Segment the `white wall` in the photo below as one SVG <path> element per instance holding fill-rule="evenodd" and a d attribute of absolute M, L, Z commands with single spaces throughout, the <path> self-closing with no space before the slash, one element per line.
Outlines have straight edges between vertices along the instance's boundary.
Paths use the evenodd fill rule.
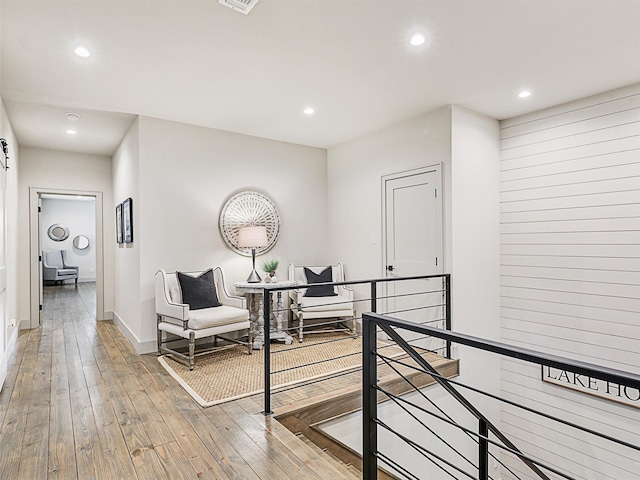
<path fill-rule="evenodd" d="M 452 112 L 451 222 L 452 226 L 449 266 L 452 277 L 452 286 L 454 321 L 454 330 L 495 340 L 499 339 L 499 213 L 499 128 L 498 121 L 454 105 Z"/>
<path fill-rule="evenodd" d="M 234 292 L 232 283 L 245 280 L 251 269 L 251 259 L 234 253 L 225 246 L 218 229 L 219 213 L 225 201 L 234 194 L 244 190 L 254 190 L 265 194 L 274 201 L 281 215 L 281 233 L 278 243 L 265 257 L 280 257 L 279 278 L 286 278 L 288 262 L 325 262 L 327 248 L 326 155 L 324 150 L 155 119 L 143 117 L 138 120 L 135 135 L 131 132 L 114 158 L 114 189 L 118 203 L 129 196 L 133 198 L 134 214 L 134 243 L 116 249 L 117 293 L 116 315 L 120 326 L 138 351 L 155 351 L 156 326 L 154 296 L 154 274 L 160 268 L 170 271 L 203 269 L 214 266 L 223 266 L 229 290 Z"/>
<path fill-rule="evenodd" d="M 19 148 L 4 106 L 0 97 L 0 137 L 5 138 L 9 146 L 9 168 L 6 172 L 6 185 L 4 211 L 0 213 L 4 215 L 5 243 L 0 248 L 4 248 L 4 253 L 6 261 L 6 290 L 0 301 L 0 307 L 3 311 L 0 320 L 0 372 L 4 371 L 2 366 L 7 364 L 7 353 L 16 340 L 19 326 L 17 321 L 18 317 L 18 294 L 19 272 L 17 260 L 18 240 L 18 183 L 19 161 Z M 15 321 L 15 326 L 10 326 L 11 320 Z"/>
<path fill-rule="evenodd" d="M 439 163 L 443 166 L 445 271 L 452 274 L 453 330 L 496 340 L 499 336 L 499 131 L 498 121 L 456 106 L 450 106 L 328 150 L 329 226 L 331 243 L 330 258 L 343 261 L 349 278 L 370 278 L 383 276 L 382 226 L 381 176 Z M 462 347 L 458 352 L 461 363 L 460 381 L 497 393 L 499 389 L 499 360 Z M 494 403 L 475 397 L 476 406 L 495 423 L 499 421 L 500 407 Z M 336 432 L 359 431 L 361 421 L 354 417 L 334 426 Z M 472 457 L 476 454 L 474 447 L 457 445 Z M 395 409 L 384 407 L 392 418 L 402 417 Z M 360 298 L 369 297 L 367 288 L 358 290 Z M 461 415 L 460 422 L 469 421 L 469 415 Z M 372 234 L 379 240 L 371 245 Z M 429 393 L 439 398 L 441 392 Z"/>
<path fill-rule="evenodd" d="M 109 208 L 115 212 L 116 206 L 128 198 L 133 198 L 133 227 L 134 243 L 117 244 L 115 235 L 106 239 L 105 245 L 111 245 L 115 252 L 114 257 L 114 290 L 115 298 L 113 319 L 116 324 L 133 345 L 137 346 L 140 341 L 140 246 L 138 226 L 139 222 L 139 185 L 139 129 L 140 119 L 138 118 L 130 128 L 113 157 L 113 201 Z"/>
<path fill-rule="evenodd" d="M 444 238 L 445 272 L 452 274 L 454 285 L 453 309 L 455 330 L 496 339 L 499 335 L 498 318 L 498 261 L 499 257 L 498 188 L 498 125 L 496 121 L 457 106 L 447 107 L 328 150 L 328 191 L 330 259 L 344 262 L 348 277 L 352 279 L 383 277 L 381 177 L 385 175 L 441 163 L 443 168 L 444 208 Z M 369 292 L 364 288 L 361 295 L 368 296 Z M 370 243 L 373 235 L 377 243 Z"/>
<path fill-rule="evenodd" d="M 505 341 L 529 348 L 640 374 L 640 170 L 640 84 L 528 115 L 501 122 L 501 334 Z M 540 368 L 505 360 L 502 373 L 502 390 L 506 398 L 557 415 L 567 420 L 640 444 L 640 410 L 541 382 Z M 554 464 L 581 478 L 640 479 L 637 453 L 613 445 L 607 453 L 597 448 L 601 443 L 583 434 L 569 433 L 557 425 L 551 430 L 543 428 L 547 423 L 506 406 L 503 412 L 503 425 L 507 433 L 516 436 L 529 451 L 551 459 Z M 535 437 L 536 433 L 546 438 L 544 448 Z"/>
<path fill-rule="evenodd" d="M 29 216 L 30 209 L 29 188 L 32 187 L 44 190 L 87 191 L 103 192 L 103 238 L 108 239 L 115 238 L 114 223 L 115 212 L 109 206 L 113 204 L 112 195 L 111 157 L 22 147 L 21 151 L 18 202 L 20 222 L 17 227 L 19 248 L 18 249 L 18 268 L 20 272 L 19 285 L 19 314 L 21 320 L 27 328 L 30 322 L 30 254 L 30 244 Z M 103 250 L 104 262 L 104 308 L 108 317 L 113 307 L 113 244 L 106 239 Z"/>
<path fill-rule="evenodd" d="M 444 166 L 442 175 L 445 188 L 445 271 L 450 271 L 449 247 L 450 243 L 450 190 L 451 140 L 451 109 L 447 107 L 336 147 L 331 148 L 327 151 L 329 232 L 329 262 L 344 262 L 347 279 L 378 278 L 384 276 L 382 243 L 382 176 L 440 163 Z M 368 287 L 355 288 L 363 298 L 369 296 Z"/>
<path fill-rule="evenodd" d="M 92 282 L 96 280 L 96 243 L 95 233 L 96 229 L 95 216 L 95 199 L 82 200 L 71 198 L 43 198 L 41 218 L 42 225 L 41 244 L 43 250 L 67 250 L 67 264 L 79 266 L 79 282 Z M 66 240 L 58 242 L 50 239 L 47 234 L 48 228 L 54 224 L 62 224 L 68 226 L 70 233 Z M 89 247 L 81 250 L 74 247 L 73 240 L 77 235 L 85 235 L 89 240 Z"/>

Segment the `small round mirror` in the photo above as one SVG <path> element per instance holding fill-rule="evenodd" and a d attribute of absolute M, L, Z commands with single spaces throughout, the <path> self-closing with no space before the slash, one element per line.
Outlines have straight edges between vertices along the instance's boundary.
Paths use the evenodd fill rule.
<path fill-rule="evenodd" d="M 76 236 L 73 240 L 73 246 L 78 249 L 81 250 L 88 248 L 89 244 L 90 243 L 88 238 L 87 237 L 83 235 L 78 235 L 80 236 Z"/>
<path fill-rule="evenodd" d="M 66 240 L 69 236 L 69 230 L 67 226 L 60 224 L 52 224 L 49 228 L 47 233 L 50 239 L 54 241 L 62 241 Z"/>

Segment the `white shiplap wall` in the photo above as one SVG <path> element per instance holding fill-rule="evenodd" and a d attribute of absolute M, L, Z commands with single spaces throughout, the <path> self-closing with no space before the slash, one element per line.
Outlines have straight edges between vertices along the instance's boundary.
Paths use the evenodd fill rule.
<path fill-rule="evenodd" d="M 640 84 L 626 88 L 501 122 L 501 336 L 505 342 L 640 374 Z M 640 478 L 640 456 L 637 451 L 621 448 L 523 413 L 511 407 L 504 407 L 502 414 L 503 429 L 522 449 L 549 460 L 561 470 L 577 478 L 627 480 Z M 504 360 L 502 366 L 502 393 L 507 398 L 640 445 L 640 410 L 541 382 L 540 368 L 519 362 Z M 533 478 L 524 466 L 516 461 L 508 461 L 520 478 Z M 503 472 L 502 479 L 517 478 L 508 472 Z"/>

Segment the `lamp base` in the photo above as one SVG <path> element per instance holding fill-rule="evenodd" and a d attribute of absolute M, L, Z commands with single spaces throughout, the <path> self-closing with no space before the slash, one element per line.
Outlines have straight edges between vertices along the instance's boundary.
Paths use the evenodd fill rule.
<path fill-rule="evenodd" d="M 247 283 L 260 283 L 262 280 L 255 268 L 255 248 L 252 248 L 252 271 L 250 275 L 247 280 Z"/>
<path fill-rule="evenodd" d="M 263 280 L 261 278 L 255 269 L 251 272 L 251 273 L 249 277 L 247 279 L 247 283 L 259 283 Z"/>

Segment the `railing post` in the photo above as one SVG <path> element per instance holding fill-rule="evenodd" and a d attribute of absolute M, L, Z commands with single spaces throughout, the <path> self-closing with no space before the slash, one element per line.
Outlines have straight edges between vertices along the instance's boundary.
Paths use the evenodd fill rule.
<path fill-rule="evenodd" d="M 372 280 L 371 285 L 371 312 L 376 313 L 377 311 L 377 282 Z"/>
<path fill-rule="evenodd" d="M 271 370 L 270 365 L 270 352 L 271 306 L 272 298 L 270 290 L 264 288 L 263 292 L 264 306 L 263 313 L 264 311 L 264 370 L 264 409 L 263 414 L 268 415 L 272 414 L 271 407 L 271 389 L 270 374 Z"/>
<path fill-rule="evenodd" d="M 445 329 L 450 332 L 452 328 L 451 311 L 451 288 L 450 275 L 446 274 L 444 278 L 445 284 Z M 451 359 L 451 340 L 447 339 L 446 342 L 446 357 Z"/>
<path fill-rule="evenodd" d="M 485 419 L 481 418 L 479 421 L 479 449 L 478 466 L 479 474 L 478 476 L 479 480 L 489 480 L 489 454 L 488 447 L 489 443 L 486 439 L 489 434 L 489 430 L 488 425 Z"/>
<path fill-rule="evenodd" d="M 363 480 L 377 480 L 377 392 L 375 387 L 377 380 L 376 335 L 377 326 L 375 322 L 365 314 L 363 317 L 363 334 L 362 338 L 363 346 L 363 425 Z M 374 287 L 372 282 L 372 293 L 374 293 Z"/>

